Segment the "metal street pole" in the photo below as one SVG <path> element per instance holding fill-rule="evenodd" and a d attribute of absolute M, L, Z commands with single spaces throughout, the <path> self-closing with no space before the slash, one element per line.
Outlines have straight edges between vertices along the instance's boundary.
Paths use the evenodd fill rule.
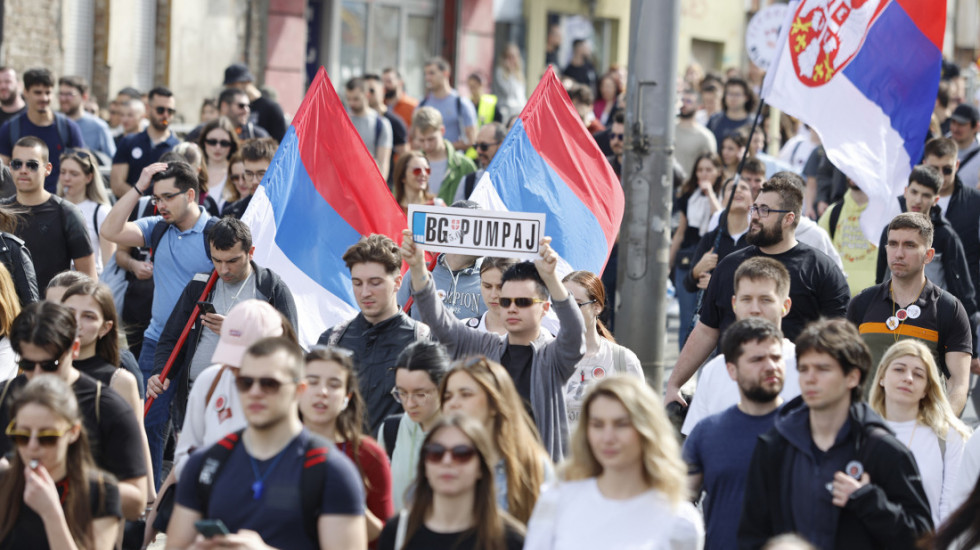
<path fill-rule="evenodd" d="M 666 314 L 673 169 L 673 146 L 676 109 L 675 98 L 679 9 L 680 0 L 633 0 L 631 5 L 626 117 L 626 145 L 622 175 L 626 199 L 626 209 L 620 235 L 618 286 L 620 307 L 616 315 L 616 334 L 623 344 L 633 350 L 640 359 L 647 379 L 658 393 L 663 388 L 664 364 L 663 360 L 666 344 Z"/>

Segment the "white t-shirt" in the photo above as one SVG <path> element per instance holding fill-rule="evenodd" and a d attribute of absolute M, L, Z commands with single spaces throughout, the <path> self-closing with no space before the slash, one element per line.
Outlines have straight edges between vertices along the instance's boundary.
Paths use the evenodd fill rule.
<path fill-rule="evenodd" d="M 247 424 L 235 384 L 235 375 L 231 367 L 225 369 L 212 394 L 210 403 L 205 403 L 206 397 L 214 379 L 222 369 L 222 365 L 212 365 L 201 372 L 197 377 L 189 393 L 183 427 L 178 439 L 174 455 L 174 468 L 178 479 L 189 455 L 193 450 L 212 445 L 228 434 L 244 429 Z"/>
<path fill-rule="evenodd" d="M 719 413 L 738 403 L 740 396 L 737 383 L 730 378 L 723 355 L 718 355 L 705 365 L 698 380 L 695 396 L 689 407 L 681 432 L 686 436 L 693 430 L 696 424 L 706 417 Z M 794 345 L 789 339 L 783 339 L 783 356 L 785 363 L 784 385 L 780 395 L 785 403 L 801 394 L 800 390 Z"/>
<path fill-rule="evenodd" d="M 562 483 L 541 493 L 529 522 L 524 550 L 569 550 L 620 549 L 640 550 L 669 549 L 673 550 L 702 549 L 704 542 L 704 528 L 701 516 L 691 503 L 686 501 L 673 505 L 658 490 L 651 490 L 628 500 L 613 500 L 602 496 L 595 477 L 584 480 Z"/>
<path fill-rule="evenodd" d="M 105 262 L 101 256 L 100 237 L 97 230 L 101 227 L 111 208 L 109 205 L 101 205 L 91 200 L 87 199 L 82 202 L 75 205 L 80 211 L 85 222 L 85 226 L 88 232 L 89 240 L 93 248 L 97 274 L 102 273 Z M 97 219 L 98 227 L 93 226 L 93 214 Z M 98 207 L 98 212 L 96 215 L 96 207 Z"/>
<path fill-rule="evenodd" d="M 950 503 L 951 509 L 956 509 L 965 501 L 973 490 L 980 476 L 980 434 L 980 430 L 976 430 L 965 444 L 958 475 L 958 479 L 953 488 Z"/>
<path fill-rule="evenodd" d="M 585 355 L 576 366 L 576 370 L 565 384 L 564 390 L 569 430 L 573 430 L 580 415 L 583 401 L 588 388 L 592 386 L 596 381 L 606 376 L 614 374 L 628 374 L 643 378 L 643 374 L 640 362 L 635 353 L 624 347 L 614 344 L 604 338 L 600 338 L 600 348 L 594 355 Z M 616 357 L 617 353 L 622 353 L 622 370 L 616 370 Z"/>
<path fill-rule="evenodd" d="M 910 449 L 915 459 L 929 503 L 934 524 L 938 527 L 956 508 L 955 487 L 958 483 L 964 448 L 964 440 L 958 432 L 952 429 L 947 431 L 945 454 L 941 450 L 938 437 L 933 430 L 914 421 L 896 422 L 886 420 L 887 425 L 894 431 L 897 439 Z"/>
<path fill-rule="evenodd" d="M 18 357 L 11 347 L 9 336 L 4 336 L 0 338 L 0 382 L 2 382 L 16 377 L 18 373 L 18 367 L 17 363 Z"/>

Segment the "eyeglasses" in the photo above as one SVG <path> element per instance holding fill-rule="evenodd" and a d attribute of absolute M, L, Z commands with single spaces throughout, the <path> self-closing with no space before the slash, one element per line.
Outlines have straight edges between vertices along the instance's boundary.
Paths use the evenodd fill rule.
<path fill-rule="evenodd" d="M 480 151 L 484 152 L 488 151 L 490 147 L 499 145 L 499 142 L 488 143 L 484 142 L 479 142 L 474 144 L 474 147 Z"/>
<path fill-rule="evenodd" d="M 34 371 L 36 367 L 40 367 L 43 372 L 53 372 L 57 371 L 60 363 L 58 359 L 54 359 L 45 361 L 34 361 L 21 358 L 17 363 L 19 368 L 23 371 L 29 372 Z"/>
<path fill-rule="evenodd" d="M 593 299 L 585 302 L 577 303 L 578 307 L 580 307 L 580 308 L 597 302 L 598 301 Z"/>
<path fill-rule="evenodd" d="M 421 176 L 424 172 L 427 176 L 431 174 L 431 168 L 429 167 L 417 167 L 412 170 L 412 174 L 416 176 Z"/>
<path fill-rule="evenodd" d="M 23 447 L 28 445 L 31 439 L 32 435 L 37 438 L 39 445 L 46 447 L 54 446 L 61 438 L 70 431 L 70 428 L 65 430 L 40 430 L 33 432 L 30 430 L 22 430 L 14 429 L 16 419 L 12 419 L 5 430 L 6 434 L 15 445 L 19 447 Z"/>
<path fill-rule="evenodd" d="M 443 461 L 446 454 L 451 453 L 452 461 L 456 464 L 464 464 L 469 462 L 476 456 L 477 452 L 473 446 L 467 445 L 459 445 L 448 448 L 443 445 L 436 443 L 430 443 L 423 447 L 422 452 L 426 462 L 435 464 Z"/>
<path fill-rule="evenodd" d="M 625 138 L 623 133 L 613 133 L 611 134 L 610 135 L 610 140 L 616 140 L 621 141 Z"/>
<path fill-rule="evenodd" d="M 161 202 L 168 202 L 174 198 L 182 194 L 186 193 L 189 189 L 173 193 L 163 193 L 158 196 L 155 195 L 150 198 L 151 203 L 155 205 Z"/>
<path fill-rule="evenodd" d="M 773 209 L 765 205 L 758 206 L 753 204 L 749 209 L 750 215 L 757 215 L 761 218 L 767 218 L 770 213 L 788 213 L 792 212 L 791 210 L 779 209 Z"/>
<path fill-rule="evenodd" d="M 67 148 L 61 158 L 62 163 L 63 161 L 69 159 L 76 160 L 76 162 L 83 163 L 88 166 L 90 172 L 94 167 L 93 161 L 89 152 L 84 149 Z"/>
<path fill-rule="evenodd" d="M 26 166 L 31 172 L 37 172 L 40 168 L 41 164 L 38 160 L 33 160 L 23 161 L 19 159 L 15 159 L 10 162 L 10 168 L 15 171 L 19 171 L 22 167 Z"/>
<path fill-rule="evenodd" d="M 236 387 L 240 393 L 246 393 L 250 391 L 254 384 L 258 383 L 260 389 L 263 394 L 273 394 L 278 392 L 283 384 L 290 383 L 296 383 L 297 379 L 285 382 L 272 377 L 258 377 L 238 376 L 235 380 Z"/>
<path fill-rule="evenodd" d="M 169 108 L 161 106 L 156 106 L 155 110 L 158 115 L 162 115 L 166 114 L 172 116 L 176 113 L 176 109 L 172 108 Z"/>
<path fill-rule="evenodd" d="M 205 139 L 204 141 L 206 145 L 213 146 L 219 146 L 223 148 L 227 148 L 231 147 L 232 143 L 231 141 L 227 140 L 209 139 Z"/>
<path fill-rule="evenodd" d="M 518 308 L 526 308 L 531 306 L 536 303 L 540 303 L 547 302 L 547 300 L 535 298 L 520 297 L 518 298 L 509 298 L 501 297 L 498 301 L 499 305 L 504 308 L 509 308 L 513 302 Z"/>
<path fill-rule="evenodd" d="M 260 181 L 263 179 L 265 174 L 266 174 L 266 170 L 263 170 L 255 172 L 247 170 L 244 173 L 244 178 L 247 180 L 256 179 Z"/>
<path fill-rule="evenodd" d="M 389 394 L 400 404 L 406 404 L 411 399 L 420 404 L 425 404 L 429 399 L 435 393 L 435 389 L 408 392 L 394 387 Z"/>

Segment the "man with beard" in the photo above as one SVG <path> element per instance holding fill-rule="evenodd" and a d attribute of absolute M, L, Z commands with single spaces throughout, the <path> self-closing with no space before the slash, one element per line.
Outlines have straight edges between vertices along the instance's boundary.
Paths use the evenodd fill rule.
<path fill-rule="evenodd" d="M 735 272 L 735 293 L 732 297 L 733 309 L 738 320 L 723 336 L 722 350 L 727 336 L 739 322 L 750 319 L 763 319 L 778 329 L 782 320 L 790 310 L 792 304 L 789 298 L 790 276 L 785 267 L 770 258 L 757 257 L 746 260 Z M 698 382 L 696 395 L 685 418 L 681 431 L 685 435 L 690 435 L 698 424 L 708 417 L 721 413 L 739 402 L 739 381 L 726 370 L 731 360 L 719 354 L 704 366 Z M 786 372 L 784 388 L 780 395 L 785 402 L 800 394 L 796 375 L 795 346 L 790 340 L 782 338 L 782 355 L 785 359 Z"/>
<path fill-rule="evenodd" d="M 691 333 L 668 380 L 665 402 L 675 401 L 687 406 L 678 390 L 697 370 L 717 345 L 720 334 L 736 320 L 730 297 L 736 269 L 748 258 L 759 256 L 769 257 L 783 264 L 790 273 L 791 281 L 789 295 L 794 306 L 784 319 L 782 326 L 787 339 L 794 339 L 808 322 L 821 317 L 843 317 L 850 295 L 846 279 L 840 270 L 827 255 L 796 240 L 795 232 L 801 213 L 803 197 L 801 178 L 797 174 L 783 171 L 776 174 L 764 185 L 750 210 L 751 218 L 747 239 L 751 245 L 729 255 L 718 264 L 711 278 L 703 299 L 700 319 Z"/>
<path fill-rule="evenodd" d="M 777 411 L 783 401 L 780 393 L 784 386 L 784 375 L 795 370 L 795 360 L 792 370 L 787 370 L 785 356 L 785 346 L 781 331 L 765 318 L 750 318 L 736 321 L 724 334 L 722 345 L 724 356 L 718 356 L 724 361 L 728 374 L 737 386 L 738 403 L 719 413 L 708 417 L 694 429 L 684 443 L 683 456 L 688 466 L 688 482 L 691 493 L 696 499 L 703 489 L 707 494 L 703 504 L 705 516 L 705 546 L 707 550 L 734 549 L 745 489 L 745 482 L 757 438 L 773 427 Z M 800 388 L 794 376 L 797 395 Z"/>
<path fill-rule="evenodd" d="M 143 132 L 127 136 L 119 143 L 110 174 L 111 189 L 117 198 L 122 198 L 136 183 L 145 167 L 157 162 L 160 157 L 178 144 L 179 140 L 169 126 L 176 113 L 174 95 L 168 88 L 158 87 L 148 92 L 148 118 L 150 123 Z"/>
<path fill-rule="evenodd" d="M 873 360 L 869 377 L 873 377 L 878 361 L 890 345 L 903 338 L 913 338 L 925 344 L 932 352 L 946 380 L 946 392 L 954 412 L 958 415 L 963 409 L 969 388 L 970 364 L 973 347 L 973 337 L 966 310 L 960 301 L 950 293 L 942 290 L 926 277 L 925 266 L 933 260 L 935 252 L 932 246 L 934 231 L 933 224 L 924 214 L 909 212 L 897 215 L 887 226 L 888 235 L 885 247 L 891 278 L 858 294 L 848 306 L 847 318 L 859 328 L 862 338 L 871 350 Z"/>
<path fill-rule="evenodd" d="M 23 112 L 26 108 L 26 104 L 24 100 L 21 96 L 19 84 L 16 71 L 10 67 L 0 67 L 0 125 L 17 115 Z"/>
<path fill-rule="evenodd" d="M 418 106 L 418 100 L 405 94 L 404 82 L 399 72 L 395 68 L 389 67 L 384 69 L 382 76 L 384 88 L 384 101 L 393 112 L 402 119 L 406 127 L 410 126 L 413 113 Z"/>
<path fill-rule="evenodd" d="M 713 133 L 694 119 L 698 109 L 698 95 L 693 89 L 687 88 L 682 92 L 675 130 L 675 157 L 685 172 L 685 174 L 691 174 L 695 160 L 700 156 L 717 150 L 717 144 Z"/>
<path fill-rule="evenodd" d="M 474 145 L 477 155 L 477 163 L 478 169 L 474 172 L 467 174 L 455 194 L 454 201 L 467 200 L 476 187 L 506 136 L 506 129 L 500 122 L 491 122 L 481 127 L 477 134 L 477 139 Z"/>

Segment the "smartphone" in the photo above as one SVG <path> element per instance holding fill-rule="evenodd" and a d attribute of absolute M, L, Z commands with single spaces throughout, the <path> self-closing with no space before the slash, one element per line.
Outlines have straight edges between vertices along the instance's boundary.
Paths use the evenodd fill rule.
<path fill-rule="evenodd" d="M 210 538 L 219 535 L 225 535 L 230 534 L 230 532 L 221 519 L 203 519 L 195 522 L 195 527 L 198 532 L 206 538 Z"/>
<path fill-rule="evenodd" d="M 196 303 L 201 313 L 204 314 L 210 313 L 215 315 L 216 311 L 212 303 L 204 301 L 200 301 Z"/>

